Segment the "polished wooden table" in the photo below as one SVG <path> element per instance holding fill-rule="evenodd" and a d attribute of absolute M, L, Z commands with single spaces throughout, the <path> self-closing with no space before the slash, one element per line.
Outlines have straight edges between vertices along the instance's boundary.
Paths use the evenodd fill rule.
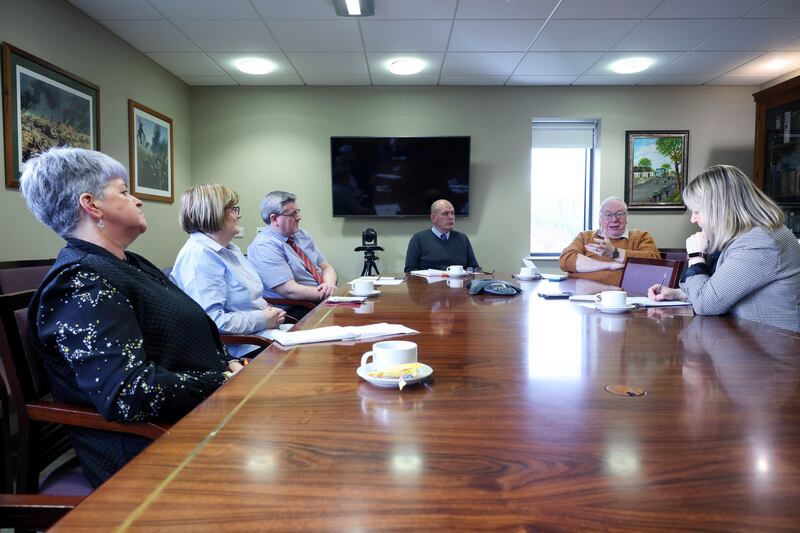
<path fill-rule="evenodd" d="M 403 530 L 407 531 L 497 529 L 544 531 L 609 530 L 623 531 L 676 530 L 757 531 L 800 528 L 800 335 L 724 317 L 694 317 L 689 308 L 640 310 L 620 315 L 605 314 L 564 300 L 543 300 L 535 292 L 558 288 L 557 282 L 523 282 L 524 293 L 515 297 L 469 296 L 465 289 L 413 278 L 399 287 L 380 287 L 382 294 L 360 309 L 320 306 L 303 322 L 302 327 L 390 322 L 404 324 L 422 333 L 404 338 L 418 342 L 420 359 L 435 369 L 428 381 L 399 391 L 374 388 L 355 375 L 360 357 L 374 342 L 338 343 L 283 349 L 273 346 L 66 516 L 55 529 L 192 529 L 346 531 Z M 639 398 L 606 393 L 608 385 L 636 386 L 647 392 Z M 567 281 L 560 286 L 584 294 L 603 288 L 595 283 Z"/>

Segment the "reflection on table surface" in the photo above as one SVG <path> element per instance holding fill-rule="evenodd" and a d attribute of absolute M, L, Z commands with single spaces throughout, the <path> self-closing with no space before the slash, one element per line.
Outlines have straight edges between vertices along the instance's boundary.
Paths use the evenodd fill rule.
<path fill-rule="evenodd" d="M 467 294 L 467 290 L 412 277 L 402 286 L 382 287 L 368 314 L 351 307 L 319 307 L 297 327 L 400 323 L 421 332 L 404 338 L 418 343 L 420 360 L 435 369 L 431 379 L 403 390 L 373 388 L 355 375 L 361 356 L 374 342 L 331 343 L 284 349 L 272 347 L 61 521 L 60 527 L 216 527 L 247 529 L 369 531 L 378 529 L 455 530 L 478 529 L 585 530 L 705 529 L 734 530 L 792 529 L 800 523 L 797 489 L 800 484 L 800 335 L 727 317 L 694 317 L 690 308 L 647 309 L 609 316 L 565 300 L 544 300 L 535 295 L 541 289 L 594 293 L 605 287 L 592 282 L 525 282 L 522 294 L 512 297 Z M 637 398 L 608 394 L 603 387 L 622 384 L 644 388 L 646 395 Z"/>

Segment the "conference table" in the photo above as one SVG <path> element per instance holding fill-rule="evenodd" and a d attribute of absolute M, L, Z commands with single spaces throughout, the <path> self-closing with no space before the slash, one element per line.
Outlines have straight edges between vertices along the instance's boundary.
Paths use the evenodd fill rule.
<path fill-rule="evenodd" d="M 648 308 L 613 315 L 567 300 L 545 300 L 536 293 L 561 289 L 588 295 L 606 287 L 587 280 L 517 282 L 524 290 L 516 296 L 470 295 L 458 282 L 411 277 L 398 286 L 379 286 L 380 294 L 361 307 L 320 305 L 297 326 L 301 329 L 386 322 L 408 326 L 420 333 L 391 338 L 417 342 L 420 361 L 433 367 L 429 379 L 400 390 L 374 387 L 355 374 L 361 357 L 377 339 L 282 347 L 275 343 L 55 525 L 55 530 L 217 529 L 251 531 L 500 530 L 561 531 L 797 530 L 800 526 L 800 334 L 724 317 L 696 317 L 690 308 Z"/>

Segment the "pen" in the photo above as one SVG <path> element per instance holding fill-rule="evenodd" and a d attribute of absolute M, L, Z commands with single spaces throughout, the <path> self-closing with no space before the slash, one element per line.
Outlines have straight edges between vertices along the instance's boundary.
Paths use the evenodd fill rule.
<path fill-rule="evenodd" d="M 662 279 L 658 287 L 654 292 L 655 295 L 660 294 L 663 288 L 663 285 L 666 279 L 666 272 L 665 272 L 662 277 Z"/>

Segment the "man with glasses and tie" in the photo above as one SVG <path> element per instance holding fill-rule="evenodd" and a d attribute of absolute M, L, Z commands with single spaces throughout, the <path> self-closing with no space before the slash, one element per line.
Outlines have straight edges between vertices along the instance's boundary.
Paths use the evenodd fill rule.
<path fill-rule="evenodd" d="M 461 265 L 466 269 L 479 269 L 478 263 L 469 240 L 465 234 L 453 230 L 455 222 L 455 211 L 453 205 L 447 200 L 441 199 L 432 203 L 430 218 L 432 222 L 432 227 L 414 234 L 408 245 L 404 271 L 432 269 L 443 270 L 452 265 Z"/>
<path fill-rule="evenodd" d="M 261 228 L 248 248 L 248 258 L 258 272 L 264 287 L 264 298 L 283 298 L 316 302 L 322 301 L 336 291 L 337 275 L 332 265 L 328 263 L 310 235 L 298 227 L 302 218 L 296 202 L 296 195 L 283 191 L 272 191 L 262 199 L 260 211 L 267 228 Z M 307 313 L 309 309 L 299 306 L 292 306 L 287 309 L 287 314 L 298 318 Z"/>
<path fill-rule="evenodd" d="M 644 258 L 659 258 L 660 254 L 655 242 L 648 232 L 636 229 L 627 230 L 627 206 L 623 200 L 612 196 L 603 201 L 600 206 L 600 227 L 597 231 L 582 231 L 562 252 L 559 259 L 560 268 L 572 277 L 591 279 L 609 285 L 620 286 L 623 270 L 626 256 Z"/>

